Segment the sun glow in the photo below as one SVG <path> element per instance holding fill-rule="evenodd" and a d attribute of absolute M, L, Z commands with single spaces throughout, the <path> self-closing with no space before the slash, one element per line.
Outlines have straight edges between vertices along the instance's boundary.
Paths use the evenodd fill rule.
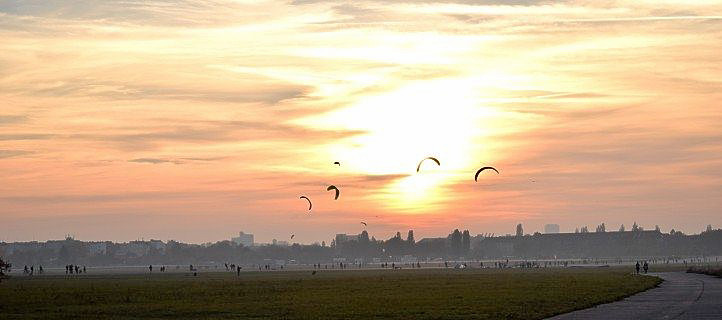
<path fill-rule="evenodd" d="M 445 191 L 440 187 L 456 179 L 461 171 L 476 166 L 478 162 L 474 156 L 480 152 L 473 146 L 477 137 L 491 134 L 489 122 L 498 113 L 492 108 L 479 105 L 481 89 L 476 81 L 461 78 L 423 81 L 415 82 L 388 93 L 366 97 L 351 106 L 316 117 L 299 120 L 304 125 L 332 129 L 359 130 L 367 133 L 350 138 L 342 144 L 329 145 L 324 149 L 328 156 L 335 159 L 343 159 L 346 169 L 356 173 L 380 175 L 389 174 L 410 174 L 388 184 L 384 191 L 384 202 L 390 207 L 409 211 L 429 209 L 430 205 L 444 198 Z M 440 158 L 441 167 L 430 161 L 422 165 L 422 172 L 415 173 L 417 162 L 428 156 Z"/>

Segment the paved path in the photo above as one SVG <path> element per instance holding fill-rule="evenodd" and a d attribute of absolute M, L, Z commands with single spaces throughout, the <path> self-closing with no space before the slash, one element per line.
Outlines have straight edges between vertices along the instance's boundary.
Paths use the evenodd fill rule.
<path fill-rule="evenodd" d="M 705 275 L 675 272 L 650 274 L 660 277 L 665 280 L 659 287 L 637 294 L 620 301 L 601 305 L 591 308 L 564 314 L 550 318 L 556 320 L 585 319 L 722 319 L 722 279 Z"/>

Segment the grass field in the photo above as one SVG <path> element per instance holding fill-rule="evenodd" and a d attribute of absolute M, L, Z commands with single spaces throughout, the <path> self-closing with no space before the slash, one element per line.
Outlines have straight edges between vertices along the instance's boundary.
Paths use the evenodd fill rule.
<path fill-rule="evenodd" d="M 15 277 L 0 284 L 0 319 L 60 319 L 110 318 L 121 319 L 197 318 L 279 318 L 302 319 L 335 318 L 455 319 L 474 318 L 537 319 L 618 299 L 654 286 L 659 282 L 658 278 L 632 275 L 626 270 L 605 268 L 573 270 L 463 270 L 443 269 L 409 270 L 323 271 L 313 276 L 310 272 L 247 272 L 238 277 L 229 273 L 204 273 L 197 277 L 181 274 L 127 275 L 84 275 L 79 277 L 51 276 L 29 278 Z"/>

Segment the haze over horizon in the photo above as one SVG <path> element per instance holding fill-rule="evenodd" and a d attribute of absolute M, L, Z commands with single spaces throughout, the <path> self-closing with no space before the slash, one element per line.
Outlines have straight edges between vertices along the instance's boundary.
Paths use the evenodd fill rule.
<path fill-rule="evenodd" d="M 413 228 L 416 238 L 444 236 L 457 227 L 473 233 L 513 234 L 516 223 L 523 223 L 526 232 L 542 231 L 544 223 L 560 223 L 563 232 L 604 222 L 610 231 L 636 222 L 646 228 L 699 233 L 707 224 L 722 227 L 722 5 L 717 1 L 590 1 L 410 0 L 398 2 L 274 1 L 35 1 L 0 1 L 0 205 L 0 241 L 59 239 L 70 233 L 83 240 L 171 239 L 199 243 L 228 239 L 242 230 L 256 235 L 257 242 L 289 239 L 305 243 L 330 239 L 336 233 L 360 233 L 366 221 L 368 233 L 382 239 Z M 485 173 L 474 183 L 474 171 L 487 164 L 498 168 L 501 174 Z M 427 156 L 438 157 L 441 167 L 426 162 L 416 174 L 417 162 Z M 342 193 L 337 201 L 325 187 L 336 184 Z M 310 215 L 300 195 L 307 195 L 315 203 Z"/>

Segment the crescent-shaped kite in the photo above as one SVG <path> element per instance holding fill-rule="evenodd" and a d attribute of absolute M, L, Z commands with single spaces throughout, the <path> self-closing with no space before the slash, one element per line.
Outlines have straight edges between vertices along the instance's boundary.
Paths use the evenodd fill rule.
<path fill-rule="evenodd" d="M 428 157 L 423 159 L 418 163 L 417 167 L 417 171 L 418 173 L 422 164 L 425 160 L 431 160 L 435 162 L 436 164 L 440 166 L 440 161 L 437 159 L 433 157 Z"/>
<path fill-rule="evenodd" d="M 365 222 L 359 222 L 365 226 L 367 226 L 367 223 Z"/>
<path fill-rule="evenodd" d="M 476 182 L 477 180 L 478 182 L 478 177 L 481 172 L 485 170 L 492 170 L 499 174 L 499 171 L 496 169 L 492 167 L 488 166 L 480 168 L 476 173 L 474 178 Z"/>
<path fill-rule="evenodd" d="M 309 212 L 312 208 L 312 204 L 311 201 L 308 197 L 304 196 L 300 196 L 300 199 L 306 199 L 308 201 L 309 205 L 308 211 L 309 209 Z"/>
<path fill-rule="evenodd" d="M 340 190 L 335 186 L 333 185 L 331 185 L 327 187 L 327 191 L 335 190 L 335 198 L 333 199 L 337 200 L 338 199 L 340 194 Z"/>
<path fill-rule="evenodd" d="M 341 165 L 340 162 L 337 161 L 332 164 L 334 164 L 340 166 Z"/>
<path fill-rule="evenodd" d="M 296 234 L 292 234 L 290 238 L 291 239 L 293 239 L 295 235 Z"/>

